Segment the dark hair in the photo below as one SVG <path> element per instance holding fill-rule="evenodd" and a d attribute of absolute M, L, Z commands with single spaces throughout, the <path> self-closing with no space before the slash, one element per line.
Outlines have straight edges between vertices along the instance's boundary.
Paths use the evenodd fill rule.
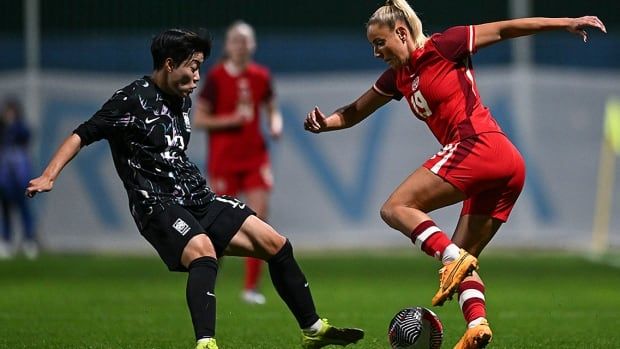
<path fill-rule="evenodd" d="M 162 68 L 164 63 L 167 58 L 171 58 L 176 68 L 183 62 L 192 56 L 195 52 L 202 52 L 206 59 L 211 53 L 212 40 L 210 34 L 204 29 L 199 30 L 198 33 L 183 29 L 169 29 L 159 34 L 153 38 L 151 45 L 151 52 L 153 60 L 153 69 L 156 70 Z"/>

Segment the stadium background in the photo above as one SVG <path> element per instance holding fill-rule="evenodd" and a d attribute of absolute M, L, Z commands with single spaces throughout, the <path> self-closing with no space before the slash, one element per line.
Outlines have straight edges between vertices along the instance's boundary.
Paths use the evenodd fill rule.
<path fill-rule="evenodd" d="M 264 1 L 230 1 L 4 0 L 0 2 L 0 96 L 18 95 L 23 101 L 36 136 L 33 151 L 36 172 L 47 162 L 58 144 L 79 123 L 89 117 L 119 87 L 150 71 L 149 41 L 154 34 L 167 27 L 205 27 L 213 33 L 215 49 L 211 63 L 219 56 L 225 27 L 233 20 L 244 19 L 255 26 L 258 38 L 257 61 L 269 66 L 275 74 L 277 91 L 285 117 L 285 137 L 272 147 L 276 185 L 272 202 L 272 224 L 302 248 L 394 246 L 403 244 L 403 238 L 380 221 L 378 209 L 391 190 L 425 159 L 440 148 L 424 125 L 414 119 L 404 102 L 393 102 L 355 129 L 317 136 L 304 133 L 301 126 L 305 113 L 317 104 L 326 112 L 337 108 L 368 88 L 385 67 L 374 58 L 365 37 L 364 23 L 380 2 L 366 0 L 295 2 L 278 0 Z M 589 249 L 592 244 L 592 227 L 595 214 L 600 151 L 606 104 L 612 97 L 620 98 L 620 12 L 615 1 L 513 1 L 413 2 L 429 33 L 455 25 L 485 22 L 518 16 L 564 16 L 597 15 L 606 23 L 609 34 L 592 33 L 588 45 L 565 32 L 544 33 L 532 38 L 515 40 L 484 49 L 473 57 L 482 98 L 525 155 L 529 170 L 526 188 L 508 223 L 491 246 Z M 137 232 L 128 211 L 125 194 L 110 162 L 107 144 L 103 143 L 89 147 L 66 169 L 55 185 L 55 191 L 35 200 L 39 230 L 44 246 L 53 251 L 151 251 Z M 610 245 L 620 244 L 620 181 L 617 177 L 607 189 L 615 200 L 609 208 Z M 195 129 L 190 147 L 192 158 L 203 168 L 205 149 L 204 135 Z M 455 206 L 432 215 L 448 231 L 454 228 L 459 208 Z"/>

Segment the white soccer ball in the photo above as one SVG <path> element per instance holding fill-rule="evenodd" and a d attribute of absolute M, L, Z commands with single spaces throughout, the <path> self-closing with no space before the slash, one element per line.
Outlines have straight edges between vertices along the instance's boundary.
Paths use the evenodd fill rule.
<path fill-rule="evenodd" d="M 391 348 L 396 349 L 437 349 L 441 347 L 443 336 L 443 328 L 440 320 L 437 315 L 427 308 L 421 307 L 410 307 L 399 311 L 393 318 L 390 323 L 388 331 L 388 338 Z"/>

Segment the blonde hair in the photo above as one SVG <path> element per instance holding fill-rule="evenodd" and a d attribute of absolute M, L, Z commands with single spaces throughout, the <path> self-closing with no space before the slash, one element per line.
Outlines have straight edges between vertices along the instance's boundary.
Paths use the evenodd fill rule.
<path fill-rule="evenodd" d="M 384 6 L 382 6 L 375 11 L 368 21 L 367 27 L 373 24 L 387 25 L 391 30 L 395 29 L 397 20 L 402 20 L 407 26 L 412 35 L 416 48 L 422 47 L 427 40 L 427 36 L 423 33 L 422 22 L 406 0 L 387 0 Z"/>
<path fill-rule="evenodd" d="M 237 20 L 230 25 L 227 30 L 226 35 L 227 41 L 234 31 L 248 38 L 249 42 L 249 47 L 251 52 L 254 52 L 256 45 L 255 33 L 252 26 L 246 22 L 241 20 Z"/>

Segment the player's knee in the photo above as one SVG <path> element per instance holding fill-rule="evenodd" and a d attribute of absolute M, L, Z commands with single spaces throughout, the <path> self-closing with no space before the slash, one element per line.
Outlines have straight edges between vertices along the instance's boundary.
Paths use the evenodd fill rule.
<path fill-rule="evenodd" d="M 182 254 L 182 263 L 187 267 L 192 261 L 201 257 L 211 257 L 216 258 L 216 254 L 215 249 L 209 237 L 205 234 L 199 234 L 193 237 L 192 237 L 185 247 Z"/>
<path fill-rule="evenodd" d="M 290 244 L 289 240 L 285 237 L 279 234 L 277 234 L 274 238 L 270 240 L 269 244 L 267 247 L 267 251 L 270 256 L 274 256 L 286 246 L 287 244 L 290 245 Z"/>
<path fill-rule="evenodd" d="M 380 210 L 380 215 L 384 222 L 391 226 L 395 220 L 396 214 L 396 205 L 389 201 L 386 201 L 382 206 Z"/>
<path fill-rule="evenodd" d="M 292 245 L 288 239 L 285 239 L 284 243 L 278 251 L 270 258 L 266 261 L 270 264 L 274 263 L 278 263 L 290 258 L 293 256 L 293 249 Z"/>
<path fill-rule="evenodd" d="M 218 263 L 216 258 L 208 256 L 202 256 L 204 257 L 199 257 L 195 259 L 190 262 L 187 268 L 189 269 L 198 268 L 204 267 L 214 269 L 216 272 L 218 268 Z"/>
<path fill-rule="evenodd" d="M 288 242 L 287 238 L 277 232 L 274 228 L 267 224 L 265 225 L 268 229 L 261 230 L 260 237 L 260 247 L 261 255 L 255 257 L 267 260 L 277 254 L 283 247 Z"/>

